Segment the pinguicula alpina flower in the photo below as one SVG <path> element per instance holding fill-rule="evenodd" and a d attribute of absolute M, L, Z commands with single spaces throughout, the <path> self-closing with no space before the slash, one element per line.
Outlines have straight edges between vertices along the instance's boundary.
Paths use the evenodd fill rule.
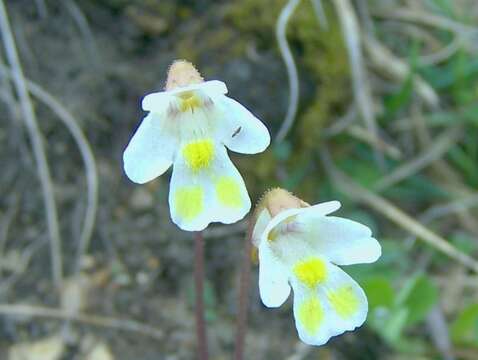
<path fill-rule="evenodd" d="M 252 154 L 264 151 L 270 143 L 270 136 L 266 127 L 254 115 L 238 102 L 226 96 L 227 90 L 225 83 L 216 80 L 205 81 L 191 63 L 179 59 L 172 64 L 169 71 L 165 91 L 152 93 L 144 97 L 141 107 L 148 113 L 127 146 L 123 156 L 125 172 L 132 181 L 140 184 L 145 183 L 161 175 L 173 164 L 173 170 L 170 184 L 169 201 L 172 220 L 183 230 L 200 231 L 212 222 L 233 223 L 244 217 L 250 209 L 251 203 L 243 179 L 229 158 L 226 148 L 239 153 Z"/>
<path fill-rule="evenodd" d="M 323 345 L 332 337 L 354 329 L 364 323 L 368 310 L 367 298 L 361 287 L 348 275 L 337 266 L 374 262 L 381 256 L 381 248 L 377 240 L 373 238 L 369 228 L 359 223 L 346 219 L 327 215 L 341 208 L 338 200 L 311 206 L 284 190 L 274 189 L 267 193 L 258 205 L 255 215 L 256 222 L 253 232 L 252 241 L 258 249 L 259 263 L 259 286 L 261 299 L 265 306 L 273 308 L 281 306 L 289 296 L 292 286 L 293 292 L 293 309 L 297 331 L 301 340 L 310 345 Z"/>

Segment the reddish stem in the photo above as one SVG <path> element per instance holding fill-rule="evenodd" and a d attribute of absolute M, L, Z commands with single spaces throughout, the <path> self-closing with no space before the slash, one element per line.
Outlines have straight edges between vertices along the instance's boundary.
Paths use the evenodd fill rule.
<path fill-rule="evenodd" d="M 195 287 L 195 309 L 196 327 L 197 345 L 198 349 L 197 356 L 198 360 L 208 360 L 208 352 L 205 321 L 204 314 L 204 303 L 203 299 L 204 295 L 204 244 L 202 232 L 197 232 L 195 235 L 195 267 L 194 271 Z"/>
<path fill-rule="evenodd" d="M 237 320 L 234 360 L 243 360 L 244 352 L 245 339 L 247 327 L 248 311 L 249 289 L 250 285 L 251 267 L 252 234 L 253 226 L 253 222 L 250 221 L 248 230 L 246 234 L 244 246 L 244 251 L 241 268 L 241 273 L 239 295 L 239 306 Z"/>

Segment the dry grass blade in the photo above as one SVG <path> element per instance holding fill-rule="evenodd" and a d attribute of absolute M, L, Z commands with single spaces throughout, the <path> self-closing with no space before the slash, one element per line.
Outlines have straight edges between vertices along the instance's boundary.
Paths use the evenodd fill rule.
<path fill-rule="evenodd" d="M 403 8 L 392 12 L 379 12 L 375 14 L 378 17 L 408 22 L 411 22 L 430 27 L 434 27 L 454 33 L 456 38 L 460 40 L 460 45 L 462 45 L 469 50 L 475 52 L 478 48 L 477 44 L 478 36 L 478 27 L 474 26 L 469 26 L 446 17 L 439 15 L 430 13 L 424 10 L 417 11 L 415 10 Z"/>
<path fill-rule="evenodd" d="M 444 159 L 439 158 L 430 164 L 432 170 L 438 174 L 437 182 L 448 192 L 458 199 L 474 197 L 475 191 L 464 184 L 461 174 L 457 173 Z M 420 106 L 418 104 L 414 104 L 411 109 L 411 118 L 414 125 L 415 131 L 420 144 L 421 148 L 425 150 L 433 146 L 432 134 L 430 132 L 429 128 L 425 122 Z M 467 208 L 457 209 L 458 218 L 464 228 L 476 235 L 478 235 L 478 228 L 475 217 Z"/>
<path fill-rule="evenodd" d="M 77 145 L 85 165 L 87 185 L 87 205 L 78 247 L 77 261 L 75 269 L 77 273 L 80 269 L 81 261 L 88 248 L 91 238 L 94 226 L 98 204 L 98 176 L 95 158 L 88 141 L 73 115 L 54 97 L 40 86 L 31 81 L 26 80 L 28 90 L 37 98 L 51 109 L 65 125 L 71 134 Z M 0 64 L 0 74 L 5 77 L 11 79 L 13 76 L 12 70 Z"/>
<path fill-rule="evenodd" d="M 448 18 L 423 11 L 417 11 L 414 9 L 400 8 L 402 9 L 396 9 L 392 12 L 374 12 L 373 15 L 378 17 L 413 22 L 435 27 L 457 33 L 470 32 L 478 31 L 478 28 L 465 25 Z"/>
<path fill-rule="evenodd" d="M 37 10 L 38 13 L 41 18 L 47 18 L 48 14 L 48 11 L 45 2 L 45 0 L 35 0 L 35 3 Z"/>
<path fill-rule="evenodd" d="M 339 118 L 327 127 L 322 130 L 324 137 L 329 138 L 337 135 L 341 133 L 351 126 L 351 124 L 355 122 L 357 118 L 357 111 L 355 105 L 351 105 L 345 114 Z"/>
<path fill-rule="evenodd" d="M 430 208 L 420 217 L 423 222 L 428 223 L 434 220 L 448 216 L 451 214 L 458 213 L 464 210 L 473 208 L 478 207 L 478 194 L 474 193 L 468 195 L 464 198 L 452 201 L 446 204 L 435 205 Z"/>
<path fill-rule="evenodd" d="M 403 164 L 377 182 L 374 187 L 376 191 L 382 191 L 411 176 L 441 157 L 453 146 L 463 133 L 463 129 L 460 125 L 459 127 L 454 127 L 447 130 L 436 139 L 427 150 L 420 154 L 410 161 Z"/>
<path fill-rule="evenodd" d="M 5 246 L 8 238 L 8 234 L 10 229 L 11 224 L 16 216 L 18 209 L 18 199 L 14 199 L 16 200 L 14 204 L 8 208 L 8 210 L 3 214 L 3 218 L 0 221 L 0 264 L 4 256 Z M 0 268 L 1 270 L 1 265 Z"/>
<path fill-rule="evenodd" d="M 0 304 L 0 314 L 7 316 L 24 316 L 50 318 L 62 320 L 69 320 L 95 326 L 109 328 L 118 330 L 134 332 L 151 337 L 158 340 L 162 339 L 164 335 L 162 331 L 160 330 L 133 320 L 125 319 L 120 319 L 112 317 L 80 313 L 71 315 L 71 312 L 58 309 L 39 306 L 22 305 L 12 304 Z"/>
<path fill-rule="evenodd" d="M 323 5 L 321 0 L 311 0 L 314 8 L 314 10 L 320 26 L 325 30 L 329 29 L 328 28 L 328 23 L 325 11 L 324 10 Z"/>
<path fill-rule="evenodd" d="M 363 127 L 354 125 L 355 126 L 351 126 L 347 129 L 347 133 L 358 140 L 363 141 L 371 145 L 371 146 L 379 149 L 391 158 L 395 160 L 399 160 L 403 157 L 400 149 L 386 142 L 380 138 L 376 138 L 372 133 L 368 131 Z"/>
<path fill-rule="evenodd" d="M 95 64 L 99 64 L 98 53 L 96 46 L 96 42 L 87 20 L 85 16 L 81 10 L 76 3 L 72 0 L 65 0 L 64 3 L 65 6 L 70 13 L 73 19 L 76 23 L 82 36 L 84 40 L 85 47 L 86 47 L 91 59 Z"/>
<path fill-rule="evenodd" d="M 299 95 L 299 84 L 297 68 L 289 46 L 287 41 L 286 34 L 287 25 L 290 18 L 301 0 L 289 0 L 282 10 L 278 19 L 276 26 L 276 35 L 280 52 L 286 66 L 289 80 L 289 103 L 285 119 L 282 124 L 276 137 L 276 142 L 280 142 L 284 140 L 292 126 L 297 112 Z"/>
<path fill-rule="evenodd" d="M 378 138 L 378 131 L 374 113 L 372 97 L 362 53 L 361 48 L 361 32 L 357 17 L 353 8 L 349 0 L 334 0 L 333 2 L 337 10 L 338 15 L 342 28 L 342 32 L 348 51 L 350 65 L 352 72 L 352 79 L 354 94 L 358 109 L 365 122 L 368 129 L 372 134 L 374 138 Z M 375 148 L 377 159 L 382 159 L 379 155 L 379 148 Z"/>
<path fill-rule="evenodd" d="M 453 351 L 452 345 L 448 328 L 446 320 L 443 311 L 439 306 L 440 305 L 435 305 L 432 309 L 428 315 L 426 319 L 426 324 L 431 338 L 435 346 L 442 356 L 443 360 L 454 360 Z"/>
<path fill-rule="evenodd" d="M 32 82 L 27 82 L 28 86 L 32 94 L 52 109 L 52 110 L 63 122 L 70 132 L 77 144 L 85 165 L 87 185 L 87 203 L 83 225 L 78 246 L 77 261 L 75 271 L 78 272 L 81 266 L 81 260 L 87 251 L 91 239 L 95 221 L 98 204 L 98 177 L 96 163 L 93 153 L 87 139 L 71 113 L 51 95 L 37 85 Z"/>
<path fill-rule="evenodd" d="M 449 44 L 445 46 L 441 49 L 434 53 L 427 55 L 423 55 L 418 58 L 418 62 L 423 66 L 429 66 L 438 64 L 447 60 L 460 50 L 462 43 L 460 37 L 456 36 Z"/>
<path fill-rule="evenodd" d="M 399 81 L 404 81 L 410 75 L 411 71 L 409 65 L 392 54 L 389 50 L 376 40 L 369 36 L 364 36 L 363 42 L 371 62 L 377 69 Z M 433 108 L 437 107 L 439 103 L 439 97 L 431 86 L 420 77 L 418 75 L 414 75 L 414 88 L 417 93 L 424 101 L 427 105 Z"/>
<path fill-rule="evenodd" d="M 365 203 L 390 220 L 436 249 L 470 269 L 478 273 L 478 261 L 457 249 L 443 238 L 426 227 L 385 199 L 351 180 L 344 174 L 334 166 L 327 149 L 325 146 L 320 149 L 320 154 L 324 167 L 334 183 L 341 192 L 357 201 Z"/>
<path fill-rule="evenodd" d="M 63 277 L 61 251 L 61 241 L 58 220 L 58 216 L 54 196 L 52 183 L 49 169 L 44 147 L 41 135 L 31 101 L 28 93 L 25 79 L 21 65 L 18 56 L 6 9 L 3 0 L 0 0 L 0 27 L 8 61 L 9 61 L 12 71 L 12 79 L 17 91 L 24 120 L 31 142 L 43 193 L 48 229 L 50 236 L 50 249 L 52 261 L 52 265 L 53 279 L 57 288 L 61 287 Z"/>

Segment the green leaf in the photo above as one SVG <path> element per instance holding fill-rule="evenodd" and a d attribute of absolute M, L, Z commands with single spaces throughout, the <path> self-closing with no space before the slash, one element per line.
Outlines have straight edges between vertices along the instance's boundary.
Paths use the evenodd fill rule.
<path fill-rule="evenodd" d="M 376 308 L 381 307 L 391 308 L 393 305 L 395 296 L 394 291 L 390 282 L 386 277 L 382 276 L 374 276 L 376 277 L 371 277 L 362 282 L 362 286 L 367 296 L 370 309 L 372 310 Z"/>
<path fill-rule="evenodd" d="M 402 85 L 398 92 L 389 96 L 385 97 L 384 103 L 386 111 L 385 117 L 388 118 L 394 114 L 399 110 L 408 104 L 410 101 L 413 90 L 413 75 L 411 72 L 407 77 L 405 81 Z"/>
<path fill-rule="evenodd" d="M 396 300 L 397 304 L 401 306 L 405 306 L 408 310 L 407 325 L 413 325 L 422 321 L 437 301 L 438 295 L 438 291 L 436 287 L 429 278 L 423 275 L 417 275 L 410 279 L 401 290 Z"/>
<path fill-rule="evenodd" d="M 361 144 L 354 145 L 354 156 L 348 156 L 343 158 L 339 158 L 335 160 L 337 166 L 362 185 L 366 187 L 372 187 L 375 182 L 380 179 L 383 175 L 373 161 L 373 155 L 372 151 Z"/>
<path fill-rule="evenodd" d="M 478 59 L 470 59 L 469 61 L 462 65 L 458 75 L 455 60 L 444 66 L 429 66 L 422 69 L 422 72 L 427 81 L 435 88 L 442 89 L 448 88 L 458 82 L 457 75 L 466 78 L 470 78 L 474 77 L 478 75 Z"/>
<path fill-rule="evenodd" d="M 463 231 L 457 230 L 457 231 L 451 234 L 450 239 L 453 245 L 463 252 L 467 254 L 472 254 L 473 252 L 478 250 L 478 245 L 476 241 L 476 238 L 467 233 Z"/>
<path fill-rule="evenodd" d="M 451 0 L 432 0 L 432 3 L 439 9 L 442 14 L 448 16 L 452 18 L 454 18 L 454 9 L 450 1 Z"/>
<path fill-rule="evenodd" d="M 453 323 L 451 327 L 451 335 L 452 339 L 455 343 L 460 344 L 478 346 L 478 303 L 469 306 L 462 311 L 462 312 Z"/>
<path fill-rule="evenodd" d="M 392 344 L 397 343 L 400 339 L 408 318 L 409 316 L 409 312 L 407 308 L 403 307 L 399 307 L 392 312 L 387 319 L 383 325 L 381 334 L 388 342 Z"/>

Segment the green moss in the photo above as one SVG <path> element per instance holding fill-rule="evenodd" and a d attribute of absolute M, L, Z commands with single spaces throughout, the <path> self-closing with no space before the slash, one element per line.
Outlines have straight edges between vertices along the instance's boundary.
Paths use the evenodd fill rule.
<path fill-rule="evenodd" d="M 306 1 L 301 3 L 292 17 L 288 27 L 288 39 L 293 51 L 300 70 L 300 75 L 310 77 L 318 84 L 316 90 L 321 95 L 325 93 L 323 86 L 329 86 L 333 89 L 326 88 L 327 92 L 331 91 L 335 94 L 324 96 L 330 101 L 334 99 L 347 100 L 349 96 L 348 88 L 349 80 L 349 69 L 347 52 L 344 46 L 339 22 L 335 14 L 330 7 L 326 7 L 326 13 L 329 25 L 327 30 L 322 29 L 319 24 L 313 8 L 310 2 Z M 231 7 L 226 17 L 245 35 L 258 40 L 261 46 L 277 49 L 277 45 L 275 37 L 275 28 L 276 22 L 285 1 L 281 0 L 273 0 L 265 2 L 260 0 L 244 0 Z"/>
<path fill-rule="evenodd" d="M 311 2 L 305 1 L 299 5 L 291 19 L 288 28 L 288 39 L 298 67 L 301 83 L 310 82 L 311 92 L 307 93 L 301 92 L 301 103 L 294 130 L 289 139 L 294 143 L 294 150 L 286 165 L 291 173 L 298 163 L 306 167 L 311 163 L 311 155 L 316 152 L 317 148 L 321 141 L 322 129 L 344 112 L 351 100 L 350 83 L 350 76 L 347 51 L 344 45 L 339 22 L 337 17 L 330 6 L 325 8 L 328 22 L 328 29 L 324 30 L 320 26 Z M 273 0 L 265 2 L 260 0 L 244 0 L 231 7 L 227 17 L 243 34 L 255 40 L 262 49 L 272 48 L 278 51 L 275 35 L 276 22 L 282 8 L 287 3 L 283 0 Z M 315 196 L 318 189 L 312 184 L 307 184 L 303 181 L 297 184 L 304 196 Z"/>

